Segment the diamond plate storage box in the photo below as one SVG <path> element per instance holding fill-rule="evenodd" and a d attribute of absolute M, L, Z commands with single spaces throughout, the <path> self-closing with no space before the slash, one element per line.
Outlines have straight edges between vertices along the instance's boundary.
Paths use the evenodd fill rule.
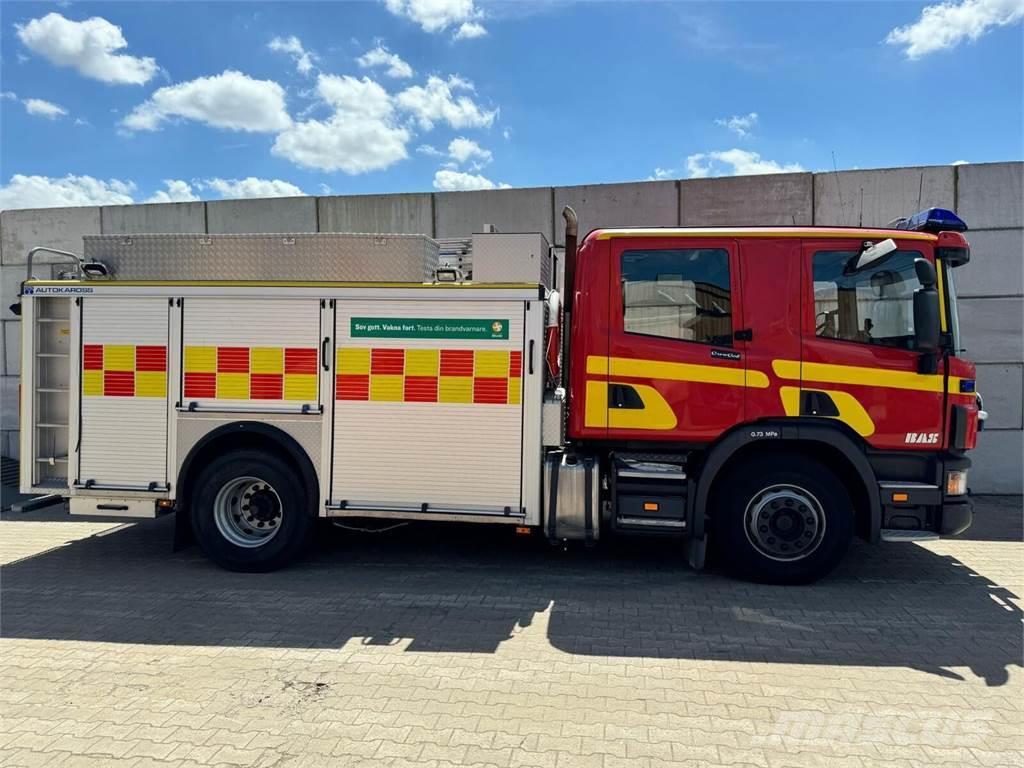
<path fill-rule="evenodd" d="M 439 262 L 439 247 L 437 242 L 424 235 L 399 235 L 313 233 L 303 234 L 200 235 L 166 234 L 98 235 L 83 237 L 85 259 L 100 261 L 109 267 L 116 280 L 239 280 L 397 282 L 431 282 Z"/>

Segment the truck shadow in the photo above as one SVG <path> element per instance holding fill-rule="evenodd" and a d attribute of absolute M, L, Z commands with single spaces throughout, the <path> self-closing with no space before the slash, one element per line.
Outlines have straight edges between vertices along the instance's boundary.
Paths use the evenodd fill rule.
<path fill-rule="evenodd" d="M 1010 666 L 1022 666 L 1018 596 L 954 558 L 912 544 L 868 546 L 856 541 L 844 564 L 828 579 L 807 587 L 777 587 L 733 581 L 713 569 L 699 574 L 688 570 L 672 542 L 647 540 L 562 552 L 506 532 L 439 524 L 412 525 L 381 535 L 325 528 L 316 551 L 305 563 L 274 574 L 246 575 L 223 572 L 206 561 L 196 548 L 170 553 L 171 518 L 111 528 L 13 562 L 2 569 L 0 635 L 9 638 L 173 645 L 338 648 L 347 644 L 396 645 L 412 652 L 492 652 L 521 633 L 543 632 L 552 646 L 573 655 L 812 664 L 906 667 L 960 680 L 964 669 L 993 686 L 1006 684 Z M 1017 573 L 1019 553 L 1001 534 L 989 536 L 1000 544 L 965 542 L 972 554 L 980 547 L 1000 547 L 983 555 L 998 580 Z M 67 521 L 56 511 L 36 514 L 38 521 Z"/>

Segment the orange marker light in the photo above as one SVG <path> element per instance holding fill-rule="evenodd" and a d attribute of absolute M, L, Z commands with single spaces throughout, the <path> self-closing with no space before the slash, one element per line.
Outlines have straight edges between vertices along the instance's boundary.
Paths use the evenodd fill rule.
<path fill-rule="evenodd" d="M 659 504 L 654 502 L 644 502 L 644 511 L 650 511 L 654 512 L 659 510 Z"/>
<path fill-rule="evenodd" d="M 909 493 L 892 493 L 892 502 L 905 502 L 909 501 Z"/>

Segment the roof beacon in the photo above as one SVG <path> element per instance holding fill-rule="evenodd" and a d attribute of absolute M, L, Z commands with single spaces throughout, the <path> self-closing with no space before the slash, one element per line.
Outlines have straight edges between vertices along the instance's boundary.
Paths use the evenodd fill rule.
<path fill-rule="evenodd" d="M 898 220 L 894 228 L 899 229 L 935 233 L 946 231 L 964 232 L 968 229 L 967 224 L 954 213 L 948 209 L 936 208 L 930 208 L 919 212 L 906 219 Z"/>

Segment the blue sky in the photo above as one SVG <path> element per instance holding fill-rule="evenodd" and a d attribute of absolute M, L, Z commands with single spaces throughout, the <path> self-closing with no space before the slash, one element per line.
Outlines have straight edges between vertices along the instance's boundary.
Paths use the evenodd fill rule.
<path fill-rule="evenodd" d="M 370 0 L 352 3 L 4 3 L 0 12 L 0 208 L 292 194 L 348 194 L 553 185 L 804 170 L 839 169 L 1022 159 L 1024 155 L 1024 0 L 955 0 L 949 3 L 737 3 L 489 2 L 485 0 Z"/>

